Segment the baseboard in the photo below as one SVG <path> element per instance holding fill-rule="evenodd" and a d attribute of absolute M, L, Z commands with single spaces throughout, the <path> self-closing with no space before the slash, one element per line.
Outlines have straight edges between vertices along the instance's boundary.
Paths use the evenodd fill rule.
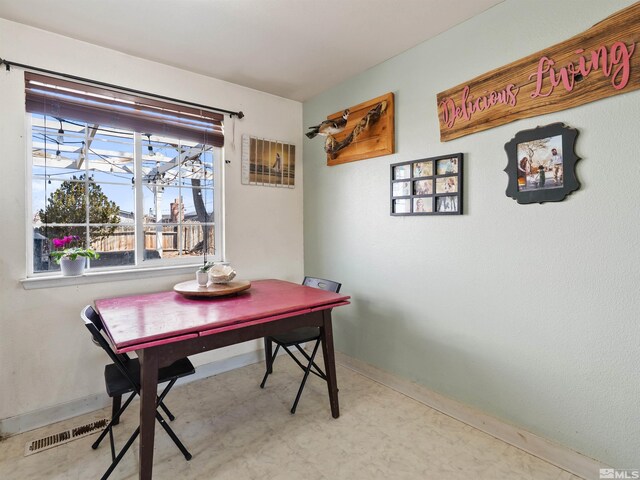
<path fill-rule="evenodd" d="M 362 361 L 336 351 L 336 362 L 360 374 L 464 423 L 480 430 L 513 446 L 529 453 L 575 475 L 588 480 L 596 480 L 600 478 L 598 469 L 605 468 L 612 468 L 606 465 L 563 446 L 552 442 L 520 428 L 513 426 L 461 403 L 434 392 L 425 387 L 401 378 L 391 373 L 381 370 Z"/>
<path fill-rule="evenodd" d="M 100 394 L 92 395 L 61 404 L 56 405 L 0 420 L 0 439 L 5 438 L 77 416 L 103 408 L 110 404 L 110 399 L 105 392 L 104 394 Z"/>
<path fill-rule="evenodd" d="M 111 399 L 104 393 L 85 397 L 62 404 L 52 406 L 0 420 L 0 439 L 9 437 L 14 435 L 32 430 L 106 407 L 111 404 Z M 185 384 L 259 362 L 264 361 L 264 350 L 254 351 L 198 366 L 195 374 L 178 380 L 176 386 Z"/>

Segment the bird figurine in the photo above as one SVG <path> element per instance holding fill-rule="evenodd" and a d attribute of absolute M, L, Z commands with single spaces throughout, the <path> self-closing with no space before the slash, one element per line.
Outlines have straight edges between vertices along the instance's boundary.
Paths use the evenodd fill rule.
<path fill-rule="evenodd" d="M 336 134 L 342 132 L 345 128 L 350 111 L 347 108 L 343 113 L 342 117 L 334 120 L 326 120 L 315 126 L 309 127 L 310 131 L 306 133 L 306 136 L 311 139 L 318 135 L 327 136 Z"/>

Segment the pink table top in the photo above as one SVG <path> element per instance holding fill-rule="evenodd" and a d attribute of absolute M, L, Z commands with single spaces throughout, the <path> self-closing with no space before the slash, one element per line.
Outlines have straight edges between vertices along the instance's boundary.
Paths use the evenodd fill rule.
<path fill-rule="evenodd" d="M 213 334 L 217 329 L 224 330 L 239 328 L 247 324 L 254 324 L 261 320 L 267 321 L 347 304 L 348 296 L 278 280 L 259 280 L 253 282 L 249 290 L 233 296 L 202 299 L 188 299 L 172 291 L 96 300 L 95 305 L 102 318 L 106 330 L 117 350 L 122 352 L 196 337 L 201 334 Z"/>

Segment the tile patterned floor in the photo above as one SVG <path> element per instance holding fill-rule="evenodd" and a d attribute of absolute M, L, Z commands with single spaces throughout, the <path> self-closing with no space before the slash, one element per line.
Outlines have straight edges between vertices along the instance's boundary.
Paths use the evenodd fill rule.
<path fill-rule="evenodd" d="M 428 479 L 465 480 L 580 480 L 575 476 L 345 368 L 338 366 L 341 413 L 340 419 L 331 419 L 325 384 L 315 376 L 310 379 L 295 415 L 288 413 L 302 374 L 289 359 L 283 358 L 276 362 L 274 374 L 263 391 L 258 386 L 263 374 L 262 365 L 256 364 L 175 388 L 166 399 L 177 418 L 171 425 L 193 455 L 193 459 L 187 463 L 162 429 L 157 428 L 154 462 L 154 479 L 272 480 L 337 480 L 382 479 L 419 480 Z M 25 443 L 109 415 L 108 408 L 6 439 L 0 443 L 0 480 L 56 479 L 73 480 L 99 479 L 110 462 L 108 439 L 95 451 L 89 447 L 97 436 L 93 435 L 28 457 L 23 456 Z M 138 459 L 136 442 L 109 479 L 137 479 Z M 137 424 L 137 401 L 128 410 L 116 430 L 120 446 Z"/>

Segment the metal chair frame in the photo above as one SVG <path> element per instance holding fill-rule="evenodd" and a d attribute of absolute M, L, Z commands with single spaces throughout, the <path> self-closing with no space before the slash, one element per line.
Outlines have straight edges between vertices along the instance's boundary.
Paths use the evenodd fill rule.
<path fill-rule="evenodd" d="M 315 359 L 321 340 L 320 328 L 312 327 L 318 332 L 315 334 L 310 334 L 311 328 L 304 328 L 296 329 L 281 337 L 277 335 L 273 336 L 265 337 L 265 353 L 266 369 L 260 388 L 264 388 L 269 375 L 273 373 L 273 365 L 280 347 L 282 347 L 286 352 L 304 372 L 304 375 L 291 410 L 291 414 L 295 414 L 300 398 L 310 374 L 313 374 L 325 381 L 327 381 L 326 373 L 315 363 Z M 336 282 L 314 277 L 305 277 L 303 281 L 303 285 L 339 293 L 342 284 Z M 302 343 L 310 342 L 316 340 L 310 356 L 301 346 Z M 295 347 L 308 362 L 306 366 L 296 357 L 289 347 Z M 271 343 L 275 343 L 277 346 L 270 357 L 266 352 L 270 351 Z"/>
<path fill-rule="evenodd" d="M 97 449 L 104 437 L 109 434 L 112 462 L 100 480 L 106 480 L 119 463 L 140 433 L 139 425 L 120 451 L 116 454 L 113 432 L 113 427 L 119 423 L 120 417 L 136 396 L 140 394 L 140 386 L 132 376 L 126 365 L 132 360 L 125 354 L 118 354 L 114 352 L 110 345 L 101 333 L 104 328 L 100 317 L 90 305 L 82 310 L 81 315 L 86 327 L 91 333 L 93 342 L 105 351 L 122 376 L 127 379 L 131 387 L 131 394 L 122 406 L 120 406 L 120 396 L 114 396 L 114 402 L 112 408 L 112 419 L 92 445 L 92 449 Z M 176 445 L 188 462 L 192 456 L 160 413 L 156 411 L 156 419 Z M 170 381 L 157 398 L 157 408 L 161 408 L 172 422 L 175 418 L 163 401 L 165 397 L 177 381 L 177 377 L 169 379 L 159 379 L 159 383 Z"/>

